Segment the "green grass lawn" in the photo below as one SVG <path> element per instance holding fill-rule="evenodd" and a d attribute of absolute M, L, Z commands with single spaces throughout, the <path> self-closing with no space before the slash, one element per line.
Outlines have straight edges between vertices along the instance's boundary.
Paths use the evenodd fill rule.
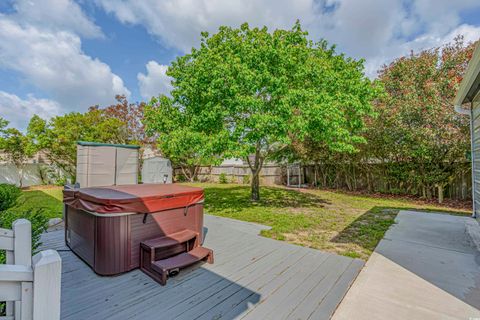
<path fill-rule="evenodd" d="M 272 229 L 263 231 L 262 235 L 273 238 L 356 258 L 367 259 L 392 223 L 399 209 L 412 209 L 436 212 L 446 212 L 465 215 L 469 212 L 406 199 L 376 197 L 320 190 L 305 190 L 301 191 L 283 188 L 271 187 L 261 187 L 261 200 L 257 203 L 249 201 L 250 190 L 248 186 L 229 184 L 193 184 L 205 188 L 205 211 L 210 214 L 264 224 L 272 227 Z"/>
<path fill-rule="evenodd" d="M 14 209 L 21 211 L 30 209 L 41 208 L 49 220 L 51 218 L 62 217 L 63 204 L 62 201 L 63 196 L 62 193 L 62 187 L 52 186 L 41 186 L 39 187 L 34 187 L 27 189 L 23 190 L 22 194 L 18 200 L 18 204 Z"/>
<path fill-rule="evenodd" d="M 261 201 L 255 203 L 249 200 L 251 190 L 248 186 L 232 184 L 192 184 L 205 188 L 205 211 L 209 214 L 264 224 L 273 228 L 262 232 L 264 236 L 286 241 L 297 244 L 357 258 L 367 259 L 386 231 L 394 221 L 399 209 L 411 209 L 436 212 L 446 212 L 454 214 L 470 214 L 465 211 L 429 204 L 423 202 L 406 199 L 378 197 L 320 190 L 304 190 L 300 191 L 277 187 L 261 187 Z M 48 188 L 36 188 L 24 191 L 18 206 L 24 208 L 44 208 L 48 218 L 61 217 L 62 209 L 62 187 L 50 187 Z"/>

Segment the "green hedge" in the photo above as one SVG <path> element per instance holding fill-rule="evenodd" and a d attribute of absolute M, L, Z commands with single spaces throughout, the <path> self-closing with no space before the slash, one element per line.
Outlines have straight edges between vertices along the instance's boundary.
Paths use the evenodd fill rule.
<path fill-rule="evenodd" d="M 16 205 L 18 199 L 21 194 L 21 190 L 17 187 L 15 185 L 9 184 L 0 184 L 0 212 L 4 211 Z"/>
<path fill-rule="evenodd" d="M 32 226 L 32 248 L 33 254 L 40 244 L 40 235 L 47 229 L 48 219 L 44 213 L 44 209 L 35 208 L 21 209 L 15 208 L 18 199 L 21 194 L 21 190 L 16 186 L 9 184 L 0 184 L 0 228 L 11 229 L 14 221 L 18 219 L 26 219 L 30 221 Z M 5 263 L 5 253 L 3 250 L 0 254 L 0 263 Z"/>

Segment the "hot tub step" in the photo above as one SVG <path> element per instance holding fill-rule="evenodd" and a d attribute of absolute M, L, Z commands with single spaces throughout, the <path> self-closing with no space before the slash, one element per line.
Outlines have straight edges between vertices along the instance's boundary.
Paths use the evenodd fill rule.
<path fill-rule="evenodd" d="M 152 263 L 152 270 L 159 275 L 152 277 L 162 285 L 165 285 L 169 273 L 173 271 L 178 272 L 179 269 L 186 267 L 195 263 L 202 260 L 205 260 L 209 263 L 213 263 L 213 251 L 207 248 L 199 246 L 190 251 L 179 254 L 170 258 L 156 261 Z"/>
<path fill-rule="evenodd" d="M 146 249 L 151 249 L 151 250 L 163 248 L 187 242 L 197 237 L 197 233 L 190 230 L 183 230 L 178 232 L 170 234 L 166 236 L 161 237 L 144 241 L 140 244 Z"/>

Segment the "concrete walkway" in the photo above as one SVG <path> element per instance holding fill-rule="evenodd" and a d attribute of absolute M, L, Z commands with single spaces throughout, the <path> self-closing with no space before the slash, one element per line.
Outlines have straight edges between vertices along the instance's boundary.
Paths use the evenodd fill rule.
<path fill-rule="evenodd" d="M 480 255 L 475 240 L 480 234 L 480 226 L 471 218 L 441 214 L 401 211 L 396 218 L 397 224 L 393 225 L 379 244 L 340 305 L 333 318 L 337 320 L 344 319 L 390 319 L 423 319 L 480 319 Z"/>

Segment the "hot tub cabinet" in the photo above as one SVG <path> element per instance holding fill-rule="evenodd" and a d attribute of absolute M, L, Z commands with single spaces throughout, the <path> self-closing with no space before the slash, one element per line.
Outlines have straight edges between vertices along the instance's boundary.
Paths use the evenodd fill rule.
<path fill-rule="evenodd" d="M 95 187 L 64 190 L 65 216 L 65 237 L 67 245 L 97 273 L 101 275 L 113 275 L 129 271 L 140 266 L 140 249 L 150 247 L 153 253 L 150 263 L 155 263 L 158 259 L 160 265 L 172 266 L 171 261 L 182 260 L 182 256 L 175 260 L 175 256 L 188 254 L 191 249 L 193 254 L 197 252 L 203 238 L 203 204 L 204 194 L 202 188 L 197 188 L 172 184 L 142 184 L 138 185 L 121 185 L 106 187 Z M 182 234 L 192 235 L 183 242 L 179 240 Z M 148 246 L 153 243 L 160 243 L 159 248 Z M 213 261 L 209 250 L 209 261 Z"/>

